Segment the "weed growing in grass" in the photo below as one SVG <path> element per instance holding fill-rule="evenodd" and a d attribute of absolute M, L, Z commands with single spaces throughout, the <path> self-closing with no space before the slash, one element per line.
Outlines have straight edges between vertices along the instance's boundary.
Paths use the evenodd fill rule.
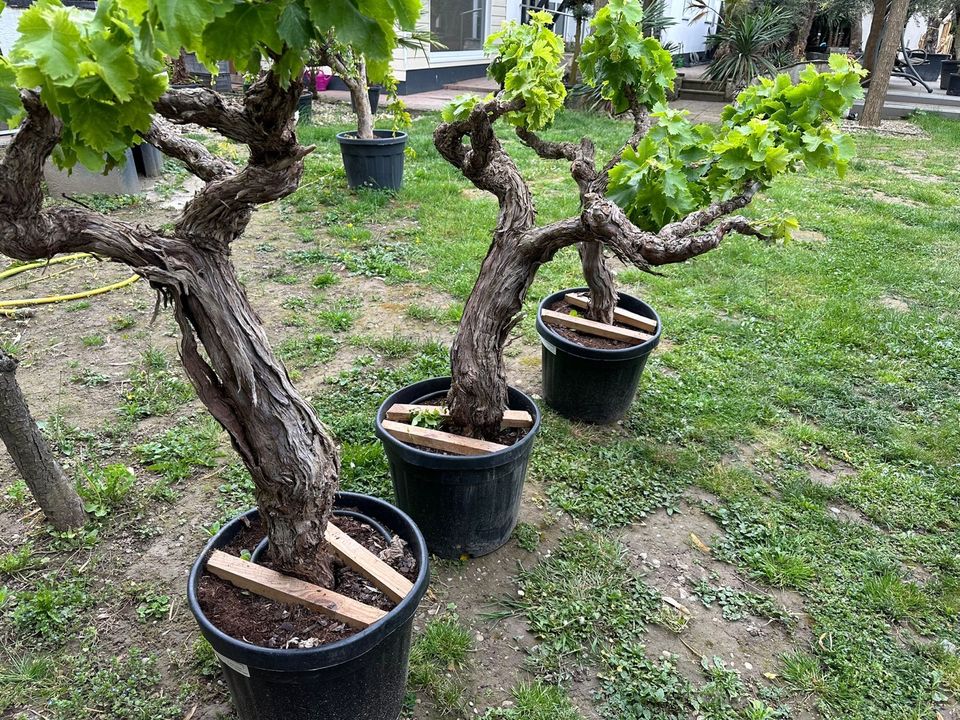
<path fill-rule="evenodd" d="M 136 322 L 134 318 L 128 315 L 113 315 L 108 318 L 110 328 L 115 332 L 121 332 L 135 326 Z"/>
<path fill-rule="evenodd" d="M 175 372 L 167 355 L 159 349 L 149 348 L 142 355 L 139 368 L 135 369 L 129 378 L 130 386 L 120 410 L 126 416 L 133 419 L 140 419 L 157 415 L 165 415 L 194 397 L 193 388 Z"/>
<path fill-rule="evenodd" d="M 13 626 L 22 632 L 35 636 L 52 643 L 61 641 L 73 631 L 81 611 L 92 603 L 92 599 L 88 593 L 85 581 L 81 578 L 59 579 L 43 578 L 34 589 L 15 593 L 12 600 L 14 604 L 10 617 Z"/>
<path fill-rule="evenodd" d="M 8 575 L 28 570 L 33 569 L 43 564 L 43 559 L 34 553 L 34 546 L 32 542 L 27 542 L 17 549 L 5 553 L 0 556 L 0 574 L 4 574 Z"/>
<path fill-rule="evenodd" d="M 430 620 L 411 648 L 409 678 L 411 687 L 416 690 L 427 692 L 441 713 L 469 713 L 465 688 L 458 674 L 466 665 L 468 654 L 472 648 L 472 640 L 468 630 L 461 625 L 456 615 Z"/>
<path fill-rule="evenodd" d="M 145 593 L 141 593 L 142 601 L 137 607 L 137 615 L 141 623 L 144 622 L 163 620 L 167 618 L 170 611 L 171 601 L 170 595 L 161 593 L 149 588 Z"/>
<path fill-rule="evenodd" d="M 780 620 L 788 623 L 793 621 L 788 612 L 774 602 L 772 598 L 766 595 L 740 590 L 727 586 L 715 586 L 706 580 L 699 580 L 693 588 L 693 594 L 700 599 L 704 606 L 709 608 L 715 603 L 721 608 L 723 619 L 730 621 L 737 621 L 753 615 L 757 617 Z"/>
<path fill-rule="evenodd" d="M 71 383 L 78 384 L 88 387 L 97 387 L 110 384 L 110 377 L 91 368 L 86 368 L 71 377 Z"/>
<path fill-rule="evenodd" d="M 179 720 L 183 717 L 182 700 L 164 691 L 161 685 L 162 678 L 154 655 L 144 655 L 139 649 L 131 649 L 126 655 L 103 661 L 88 653 L 81 653 L 69 660 L 71 676 L 61 696 L 50 699 L 49 704 L 56 714 L 56 720 L 91 720 L 103 718 L 114 720 Z"/>
<path fill-rule="evenodd" d="M 254 494 L 255 486 L 249 473 L 242 463 L 237 462 L 228 466 L 220 475 L 222 481 L 217 488 L 220 494 L 217 501 L 218 521 L 216 525 L 220 525 L 256 505 Z"/>
<path fill-rule="evenodd" d="M 392 488 L 387 461 L 380 443 L 344 443 L 341 449 L 341 470 L 340 485 L 343 490 L 362 493 L 384 498 L 392 497 Z"/>
<path fill-rule="evenodd" d="M 513 707 L 489 709 L 482 720 L 579 720 L 583 718 L 567 697 L 562 687 L 537 680 L 531 683 L 521 682 L 510 691 L 515 701 Z"/>
<path fill-rule="evenodd" d="M 222 432 L 220 425 L 210 415 L 203 415 L 197 420 L 189 420 L 183 419 L 167 431 L 157 440 L 139 445 L 134 450 L 139 460 L 145 464 L 148 470 L 159 473 L 164 484 L 169 485 L 183 480 L 201 468 L 214 468 L 221 455 L 219 448 Z"/>
<path fill-rule="evenodd" d="M 312 286 L 318 289 L 324 289 L 332 286 L 338 283 L 340 279 L 338 275 L 330 271 L 324 271 L 314 276 L 311 281 Z"/>
<path fill-rule="evenodd" d="M 284 362 L 288 362 L 297 368 L 314 367 L 325 363 L 332 359 L 338 350 L 338 342 L 332 337 L 318 332 L 305 337 L 291 338 L 282 342 L 278 348 L 278 355 Z"/>
<path fill-rule="evenodd" d="M 540 543 L 540 533 L 534 525 L 524 522 L 519 522 L 514 530 L 513 535 L 519 547 L 529 552 L 534 552 Z"/>
<path fill-rule="evenodd" d="M 106 339 L 101 335 L 96 334 L 92 335 L 81 337 L 81 342 L 85 347 L 94 348 L 103 347 L 106 343 Z"/>
<path fill-rule="evenodd" d="M 219 676 L 221 670 L 219 661 L 215 653 L 213 648 L 207 640 L 201 636 L 196 639 L 192 646 L 192 651 L 193 657 L 192 664 L 197 673 L 206 678 L 213 678 Z"/>
<path fill-rule="evenodd" d="M 358 253 L 351 251 L 346 251 L 337 256 L 349 272 L 366 277 L 376 277 L 381 278 L 388 282 L 404 282 L 413 279 L 413 274 L 409 267 L 415 255 L 412 245 L 401 243 L 393 244 L 375 244 Z"/>
<path fill-rule="evenodd" d="M 365 348 L 375 351 L 389 359 L 398 359 L 410 356 L 421 347 L 421 343 L 411 338 L 396 334 L 386 337 L 364 336 L 351 336 L 350 341 L 351 345 Z"/>
<path fill-rule="evenodd" d="M 438 324 L 458 324 L 462 318 L 463 310 L 463 305 L 459 303 L 454 303 L 442 308 L 413 304 L 408 305 L 405 311 L 406 317 L 423 322 L 434 322 Z"/>
<path fill-rule="evenodd" d="M 28 487 L 24 479 L 19 477 L 13 480 L 6 488 L 2 497 L 4 501 L 16 506 L 20 505 L 26 500 L 28 493 Z"/>
<path fill-rule="evenodd" d="M 55 675 L 55 667 L 53 662 L 50 658 L 43 656 L 10 656 L 7 662 L 0 667 L 0 713 L 4 713 L 8 708 L 23 705 L 43 693 Z"/>
<path fill-rule="evenodd" d="M 104 518 L 124 502 L 135 484 L 136 477 L 132 469 L 121 464 L 109 464 L 111 465 L 94 467 L 80 466 L 77 490 L 84 503 L 86 511 L 97 518 Z"/>
<path fill-rule="evenodd" d="M 88 309 L 92 306 L 91 302 L 86 300 L 74 302 L 65 306 L 65 311 L 73 313 L 83 311 Z"/>
<path fill-rule="evenodd" d="M 359 316 L 358 312 L 347 310 L 323 310 L 317 313 L 317 317 L 321 324 L 333 332 L 343 332 L 350 329 Z"/>

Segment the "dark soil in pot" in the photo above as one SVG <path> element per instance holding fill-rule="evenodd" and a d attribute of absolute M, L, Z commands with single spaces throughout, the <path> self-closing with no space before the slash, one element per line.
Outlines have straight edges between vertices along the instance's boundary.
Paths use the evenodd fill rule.
<path fill-rule="evenodd" d="M 338 525 L 374 552 L 387 545 L 378 527 L 387 529 L 407 544 L 407 551 L 395 561 L 386 560 L 413 581 L 414 589 L 396 606 L 352 571 L 337 568 L 338 586 L 331 589 L 388 611 L 387 616 L 362 631 L 345 628 L 323 616 L 295 606 L 286 606 L 237 589 L 204 572 L 206 557 L 215 549 L 239 553 L 256 548 L 264 534 L 256 509 L 234 520 L 215 535 L 191 569 L 187 598 L 203 634 L 218 654 L 239 720 L 396 720 L 403 706 L 413 618 L 429 580 L 428 557 L 424 539 L 408 516 L 386 502 L 363 495 L 339 493 L 336 507 L 353 509 L 374 522 L 352 517 L 335 518 Z M 213 618 L 230 627 L 231 634 L 215 624 Z M 262 564 L 269 565 L 269 552 Z"/>
<path fill-rule="evenodd" d="M 420 382 L 397 391 L 386 400 L 378 411 L 376 433 L 383 443 L 388 460 L 398 506 L 413 518 L 423 533 L 430 551 L 440 557 L 450 559 L 481 556 L 496 550 L 508 541 L 518 520 L 523 487 L 536 434 L 539 430 L 540 414 L 533 400 L 516 388 L 509 388 L 508 409 L 528 411 L 535 418 L 533 427 L 506 449 L 494 453 L 470 456 L 441 454 L 408 444 L 394 438 L 382 426 L 387 409 L 396 404 L 421 404 L 446 395 L 450 387 L 450 378 L 435 378 Z"/>
<path fill-rule="evenodd" d="M 570 293 L 587 293 L 588 288 L 564 289 L 549 296 L 542 301 L 538 310 L 536 326 L 542 345 L 543 396 L 546 403 L 561 415 L 574 420 L 596 423 L 614 423 L 626 415 L 633 401 L 647 358 L 660 341 L 661 325 L 658 314 L 642 300 L 620 292 L 618 307 L 657 321 L 657 329 L 650 340 L 636 345 L 584 334 L 577 331 L 544 324 L 540 314 L 545 308 L 564 313 L 564 296 Z"/>

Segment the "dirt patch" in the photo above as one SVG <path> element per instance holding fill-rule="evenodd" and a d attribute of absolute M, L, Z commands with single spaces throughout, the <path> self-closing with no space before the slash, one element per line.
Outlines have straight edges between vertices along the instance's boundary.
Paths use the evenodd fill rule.
<path fill-rule="evenodd" d="M 882 120 L 879 126 L 874 128 L 861 127 L 857 121 L 843 120 L 841 124 L 842 131 L 850 133 L 861 133 L 900 138 L 928 138 L 927 133 L 917 125 L 904 120 Z"/>
<path fill-rule="evenodd" d="M 899 297 L 892 295 L 885 295 L 880 298 L 880 303 L 884 308 L 896 311 L 902 313 L 906 313 L 910 311 L 910 306 L 906 301 Z"/>
<path fill-rule="evenodd" d="M 687 619 L 686 627 L 679 634 L 660 626 L 649 625 L 646 638 L 647 655 L 655 658 L 667 652 L 679 656 L 678 670 L 696 684 L 703 681 L 700 663 L 702 656 L 722 658 L 728 666 L 739 671 L 746 683 L 755 688 L 768 684 L 767 675 L 779 672 L 779 659 L 782 654 L 803 645 L 809 633 L 809 621 L 803 609 L 803 598 L 797 593 L 760 587 L 738 575 L 732 566 L 715 560 L 706 549 L 721 532 L 719 526 L 696 506 L 694 497 L 681 504 L 681 511 L 672 515 L 659 511 L 623 533 L 620 539 L 629 550 L 629 557 L 644 581 L 672 600 L 669 607 L 681 606 Z M 742 591 L 767 595 L 795 619 L 792 628 L 781 622 L 749 615 L 737 622 L 726 621 L 718 604 L 707 607 L 690 591 L 701 580 L 716 586 L 728 586 Z M 696 492 L 696 501 L 709 499 L 708 495 Z"/>
<path fill-rule="evenodd" d="M 852 466 L 842 461 L 831 458 L 827 468 L 810 466 L 808 471 L 811 480 L 816 483 L 825 487 L 834 487 L 846 477 L 850 477 L 856 474 L 856 469 Z"/>
<path fill-rule="evenodd" d="M 829 238 L 824 234 L 818 231 L 806 230 L 798 230 L 793 233 L 794 240 L 802 244 L 824 244 L 829 242 Z"/>

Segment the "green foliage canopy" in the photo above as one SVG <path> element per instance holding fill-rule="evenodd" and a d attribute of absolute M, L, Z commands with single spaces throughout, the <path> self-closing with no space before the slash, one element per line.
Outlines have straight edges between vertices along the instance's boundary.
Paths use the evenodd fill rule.
<path fill-rule="evenodd" d="M 840 132 L 837 123 L 862 93 L 860 85 L 863 69 L 842 55 L 835 55 L 830 58 L 831 72 L 819 73 L 810 65 L 800 74 L 800 82 L 794 85 L 786 74 L 772 80 L 764 78 L 740 93 L 735 104 L 724 109 L 719 130 L 703 124 L 694 126 L 686 120 L 685 113 L 658 106 L 653 114 L 659 121 L 635 148 L 627 146 L 621 162 L 610 171 L 609 197 L 626 210 L 633 224 L 653 232 L 701 207 L 739 195 L 752 183 L 767 188 L 777 176 L 803 166 L 836 167 L 841 176 L 854 154 L 853 142 Z"/>
<path fill-rule="evenodd" d="M 666 91 L 672 89 L 676 73 L 670 53 L 654 37 L 645 37 L 643 33 L 643 5 L 636 0 L 610 0 L 596 15 L 591 22 L 592 33 L 584 42 L 578 62 L 586 84 L 599 89 L 602 97 L 611 103 L 615 113 L 623 113 L 631 108 L 631 97 L 641 107 L 649 109 L 660 103 L 666 103 Z"/>
<path fill-rule="evenodd" d="M 301 74 L 312 42 L 334 31 L 339 39 L 365 51 L 373 77 L 385 73 L 396 41 L 396 27 L 412 28 L 420 14 L 420 0 L 209 0 L 100 0 L 95 14 L 63 6 L 59 0 L 40 0 L 23 13 L 18 24 L 19 36 L 7 58 L 0 58 L 0 121 L 16 124 L 23 114 L 18 88 L 39 88 L 41 100 L 65 125 L 54 159 L 67 168 L 79 161 L 94 172 L 121 161 L 127 148 L 139 142 L 139 134 L 150 129 L 154 105 L 166 89 L 168 80 L 163 61 L 165 55 L 177 56 L 181 48 L 196 53 L 202 63 L 214 67 L 217 60 L 232 60 L 241 71 L 258 71 L 264 59 L 271 64 L 280 82 L 285 85 Z"/>

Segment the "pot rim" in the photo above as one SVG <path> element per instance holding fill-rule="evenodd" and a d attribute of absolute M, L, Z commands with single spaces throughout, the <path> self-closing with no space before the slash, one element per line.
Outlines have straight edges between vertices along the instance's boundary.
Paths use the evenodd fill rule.
<path fill-rule="evenodd" d="M 479 455 L 443 455 L 422 450 L 397 439 L 385 430 L 382 425 L 387 409 L 397 402 L 396 398 L 410 389 L 421 385 L 440 384 L 438 388 L 431 390 L 424 389 L 424 394 L 449 389 L 452 379 L 449 375 L 426 379 L 400 388 L 391 394 L 379 407 L 376 416 L 376 435 L 385 445 L 389 444 L 400 449 L 411 458 L 415 459 L 415 464 L 439 469 L 458 468 L 471 465 L 475 468 L 496 467 L 513 461 L 517 455 L 526 452 L 527 446 L 532 443 L 539 430 L 541 422 L 541 412 L 535 401 L 528 395 L 514 386 L 508 385 L 508 395 L 518 396 L 524 403 L 529 405 L 535 422 L 528 433 L 516 443 L 496 452 Z"/>
<path fill-rule="evenodd" d="M 336 137 L 341 145 L 391 145 L 405 143 L 408 137 L 407 132 L 399 131 L 375 129 L 374 132 L 375 137 L 371 139 L 362 139 L 357 136 L 357 131 L 345 131 L 337 134 Z"/>
<path fill-rule="evenodd" d="M 615 349 L 591 348 L 572 341 L 556 332 L 542 320 L 542 312 L 547 306 L 561 299 L 567 294 L 589 292 L 588 286 L 564 289 L 546 296 L 539 304 L 536 317 L 536 329 L 542 341 L 561 349 L 568 353 L 582 358 L 608 361 L 629 360 L 648 354 L 659 344 L 662 330 L 662 321 L 655 309 L 640 298 L 618 291 L 619 300 L 618 307 L 622 304 L 623 298 L 629 298 L 641 304 L 645 310 L 649 310 L 657 324 L 657 328 L 652 338 L 638 345 L 625 348 Z"/>
<path fill-rule="evenodd" d="M 347 506 L 356 505 L 358 498 L 363 503 L 385 506 L 413 530 L 416 543 L 409 543 L 418 563 L 418 573 L 410 593 L 381 619 L 352 636 L 314 648 L 306 649 L 267 648 L 235 638 L 216 627 L 202 611 L 197 594 L 197 588 L 208 557 L 221 537 L 249 519 L 259 515 L 259 509 L 255 507 L 235 517 L 209 540 L 191 567 L 187 584 L 188 605 L 204 635 L 217 653 L 231 661 L 266 670 L 298 672 L 335 666 L 364 655 L 379 644 L 382 637 L 393 633 L 413 617 L 429 583 L 429 553 L 420 530 L 409 516 L 393 504 L 369 495 L 339 491 L 334 505 Z"/>

